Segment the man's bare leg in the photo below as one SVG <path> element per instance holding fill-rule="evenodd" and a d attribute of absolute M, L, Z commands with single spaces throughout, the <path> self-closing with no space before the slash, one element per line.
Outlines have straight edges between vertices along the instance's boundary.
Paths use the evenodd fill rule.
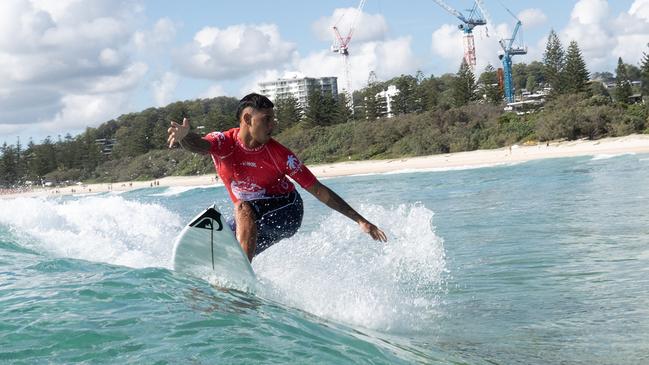
<path fill-rule="evenodd" d="M 250 204 L 246 202 L 237 202 L 234 206 L 236 227 L 236 237 L 240 244 L 244 253 L 246 253 L 250 262 L 252 261 L 256 248 L 257 234 L 257 230 L 255 222 L 255 214 Z"/>

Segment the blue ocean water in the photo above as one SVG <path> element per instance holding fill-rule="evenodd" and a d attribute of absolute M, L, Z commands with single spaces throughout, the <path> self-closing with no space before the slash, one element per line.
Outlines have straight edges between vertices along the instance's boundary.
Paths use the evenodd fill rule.
<path fill-rule="evenodd" d="M 0 363 L 21 364 L 57 363 L 236 364 L 349 364 L 647 364 L 649 359 L 649 155 L 626 155 L 541 160 L 513 165 L 465 169 L 343 177 L 323 181 L 388 233 L 387 245 L 369 240 L 354 224 L 303 193 L 306 212 L 303 226 L 297 235 L 270 248 L 252 262 L 260 282 L 253 293 L 214 286 L 208 281 L 174 272 L 170 261 L 175 234 L 200 210 L 214 202 L 228 215 L 232 212 L 223 187 L 141 189 L 125 193 L 73 197 L 0 199 Z"/>

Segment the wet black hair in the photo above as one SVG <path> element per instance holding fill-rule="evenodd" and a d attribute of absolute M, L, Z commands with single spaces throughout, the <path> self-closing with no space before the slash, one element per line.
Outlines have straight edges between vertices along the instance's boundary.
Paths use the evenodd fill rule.
<path fill-rule="evenodd" d="M 251 93 L 243 97 L 240 101 L 237 109 L 236 116 L 237 122 L 239 122 L 242 113 L 245 108 L 250 107 L 256 110 L 263 109 L 273 109 L 274 105 L 271 100 L 266 97 L 266 96 L 255 93 Z"/>

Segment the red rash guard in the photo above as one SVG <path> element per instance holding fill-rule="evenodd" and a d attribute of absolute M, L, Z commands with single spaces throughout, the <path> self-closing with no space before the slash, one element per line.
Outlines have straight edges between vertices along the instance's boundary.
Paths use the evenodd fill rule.
<path fill-rule="evenodd" d="M 228 191 L 233 202 L 255 200 L 281 196 L 285 196 L 295 190 L 295 186 L 288 180 L 287 175 L 297 182 L 305 189 L 310 187 L 318 181 L 308 168 L 302 164 L 290 150 L 271 138 L 269 142 L 255 149 L 248 149 L 238 138 L 240 128 L 234 128 L 223 132 L 212 132 L 202 138 L 211 143 L 210 152 L 218 174 Z"/>

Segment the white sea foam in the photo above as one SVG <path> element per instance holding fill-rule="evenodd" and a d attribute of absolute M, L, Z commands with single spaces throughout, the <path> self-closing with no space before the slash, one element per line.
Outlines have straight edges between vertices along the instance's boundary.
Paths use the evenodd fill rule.
<path fill-rule="evenodd" d="M 151 194 L 151 196 L 161 196 L 165 197 L 176 196 L 188 191 L 190 191 L 196 189 L 201 189 L 214 188 L 214 185 L 205 185 L 203 186 L 185 186 L 169 187 L 167 188 L 162 192 L 154 194 Z"/>
<path fill-rule="evenodd" d="M 58 199 L 32 198 L 0 199 L 0 223 L 11 227 L 21 238 L 22 244 L 35 251 L 57 256 L 135 267 L 171 267 L 171 259 L 173 240 L 183 225 L 180 217 L 162 206 L 129 201 L 119 196 L 87 196 L 81 199 L 65 201 Z"/>
<path fill-rule="evenodd" d="M 635 153 L 631 152 L 627 153 L 611 154 L 599 154 L 592 157 L 591 161 L 603 160 L 618 157 L 628 155 L 635 155 Z"/>
<path fill-rule="evenodd" d="M 430 313 L 437 305 L 437 296 L 442 293 L 446 270 L 445 254 L 442 239 L 437 236 L 432 225 L 433 212 L 421 205 L 417 204 L 390 209 L 377 206 L 360 207 L 368 218 L 384 229 L 389 238 L 389 243 L 378 243 L 373 241 L 354 224 L 340 214 L 334 213 L 323 217 L 319 228 L 313 232 L 297 235 L 269 249 L 253 261 L 253 266 L 262 283 L 259 294 L 323 317 L 372 329 L 394 331 L 417 329 L 418 324 L 422 322 L 422 313 Z"/>
<path fill-rule="evenodd" d="M 386 175 L 397 174 L 409 173 L 426 172 L 437 172 L 454 171 L 469 170 L 485 168 L 489 168 L 505 166 L 515 166 L 524 162 L 507 162 L 503 163 L 480 164 L 476 165 L 466 165 L 450 167 L 423 168 L 411 169 L 401 169 L 393 171 L 382 173 Z"/>

